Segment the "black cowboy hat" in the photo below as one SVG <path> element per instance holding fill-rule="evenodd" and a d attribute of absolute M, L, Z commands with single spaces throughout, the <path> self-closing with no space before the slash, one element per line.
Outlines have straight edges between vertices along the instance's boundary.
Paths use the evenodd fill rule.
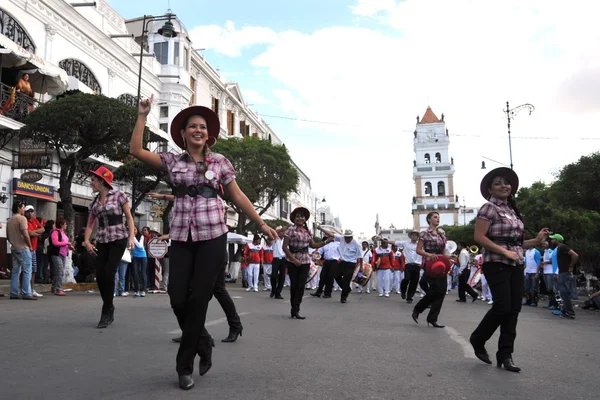
<path fill-rule="evenodd" d="M 489 189 L 494 178 L 500 176 L 504 177 L 510 182 L 511 186 L 511 194 L 514 195 L 517 193 L 519 185 L 519 180 L 518 176 L 512 169 L 505 167 L 500 167 L 491 171 L 484 176 L 481 182 L 480 191 L 483 197 L 487 200 L 490 196 Z"/>
<path fill-rule="evenodd" d="M 181 134 L 181 130 L 186 128 L 182 125 L 192 116 L 198 115 L 202 117 L 206 120 L 208 135 L 207 144 L 212 147 L 216 142 L 219 136 L 220 128 L 220 122 L 218 117 L 212 109 L 201 106 L 191 106 L 180 111 L 175 117 L 171 123 L 171 136 L 173 140 L 181 149 L 185 149 L 185 146 L 183 138 Z"/>
<path fill-rule="evenodd" d="M 296 214 L 300 212 L 301 213 L 303 214 L 306 220 L 308 220 L 310 217 L 310 211 L 304 207 L 296 207 L 290 214 L 290 220 L 293 222 L 295 220 Z"/>

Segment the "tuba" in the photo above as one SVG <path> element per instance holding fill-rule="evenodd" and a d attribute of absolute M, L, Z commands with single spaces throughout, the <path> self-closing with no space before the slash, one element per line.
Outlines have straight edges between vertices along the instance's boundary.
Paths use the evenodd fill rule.
<path fill-rule="evenodd" d="M 469 253 L 469 257 L 468 268 L 474 267 L 475 265 L 475 256 L 478 254 L 479 250 L 478 246 L 474 245 L 473 245 L 468 248 Z"/>
<path fill-rule="evenodd" d="M 471 254 L 476 255 L 479 251 L 479 250 L 478 246 L 474 245 L 473 245 L 468 248 L 470 249 L 468 249 Z"/>

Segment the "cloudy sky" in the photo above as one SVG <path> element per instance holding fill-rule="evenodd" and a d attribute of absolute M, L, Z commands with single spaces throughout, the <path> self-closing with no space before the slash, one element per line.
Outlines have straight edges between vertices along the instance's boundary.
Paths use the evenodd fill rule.
<path fill-rule="evenodd" d="M 600 111 L 600 25 L 596 21 L 600 7 L 595 1 L 515 0 L 492 1 L 458 0 L 259 0 L 247 1 L 171 0 L 170 6 L 188 28 L 195 48 L 203 48 L 208 61 L 228 80 L 239 82 L 245 101 L 263 117 L 287 145 L 295 161 L 310 178 L 314 190 L 325 197 L 346 228 L 372 235 L 376 212 L 384 226 L 412 227 L 411 200 L 415 190 L 412 176 L 413 138 L 416 120 L 430 105 L 438 116 L 444 112 L 451 139 L 450 151 L 455 161 L 455 190 L 468 205 L 481 205 L 478 186 L 483 174 L 480 161 L 485 160 L 488 167 L 500 166 L 484 157 L 509 165 L 509 152 L 504 111 L 507 100 L 513 107 L 527 102 L 535 105 L 534 113 L 519 112 L 512 124 L 514 166 L 524 186 L 538 180 L 550 182 L 562 166 L 598 149 Z M 166 12 L 168 0 L 112 1 L 112 6 L 126 18 Z M 318 122 L 300 122 L 294 118 Z"/>

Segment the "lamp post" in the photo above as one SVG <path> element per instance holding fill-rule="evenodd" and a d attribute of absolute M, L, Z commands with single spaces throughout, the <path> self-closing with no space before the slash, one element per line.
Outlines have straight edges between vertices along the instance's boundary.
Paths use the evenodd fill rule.
<path fill-rule="evenodd" d="M 508 100 L 506 103 L 506 110 L 504 110 L 507 116 L 508 137 L 509 141 L 510 164 L 510 168 L 513 169 L 512 153 L 511 136 L 511 132 L 510 128 L 511 124 L 511 119 L 514 119 L 517 113 L 524 109 L 529 109 L 529 116 L 535 110 L 534 106 L 528 103 L 526 103 L 510 109 Z"/>
<path fill-rule="evenodd" d="M 505 167 L 509 167 L 509 166 L 505 164 L 487 157 L 483 156 L 481 157 L 487 160 L 491 161 L 497 164 L 501 165 Z M 485 161 L 482 161 L 482 164 L 481 169 L 487 169 L 486 166 Z"/>
<path fill-rule="evenodd" d="M 313 234 L 315 234 L 317 225 L 317 219 L 318 211 L 317 206 L 318 200 L 318 196 L 315 196 L 314 199 L 314 205 L 315 203 L 314 209 L 314 213 Z M 321 203 L 325 203 L 326 201 L 324 196 L 320 202 Z M 324 223 L 324 219 L 323 217 L 321 222 Z"/>
<path fill-rule="evenodd" d="M 166 21 L 164 25 L 158 31 L 159 34 L 167 38 L 173 38 L 178 35 L 171 20 L 173 18 L 177 15 L 170 13 L 158 17 L 143 15 L 142 32 L 140 40 L 139 71 L 137 93 L 137 102 L 139 103 L 141 96 L 141 90 L 142 70 L 144 51 L 145 38 L 148 31 L 148 23 L 156 21 Z"/>

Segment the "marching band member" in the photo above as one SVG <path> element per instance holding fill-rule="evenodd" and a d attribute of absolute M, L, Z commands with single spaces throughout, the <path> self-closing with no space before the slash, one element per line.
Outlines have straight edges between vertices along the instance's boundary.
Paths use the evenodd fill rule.
<path fill-rule="evenodd" d="M 284 282 L 286 278 L 286 269 L 285 254 L 283 251 L 283 236 L 288 227 L 279 226 L 277 230 L 278 237 L 273 242 L 273 257 L 271 280 L 272 291 L 269 298 L 282 299 L 281 292 L 284 286 Z"/>
<path fill-rule="evenodd" d="M 404 256 L 395 243 L 392 247 L 392 251 L 394 254 L 394 259 L 392 265 L 392 288 L 397 294 L 401 294 L 401 282 L 403 279 L 403 275 L 405 267 L 405 263 Z"/>
<path fill-rule="evenodd" d="M 306 289 L 312 290 L 316 290 L 319 284 L 319 279 L 321 267 L 317 262 L 320 258 L 320 251 L 309 247 L 309 254 L 311 257 L 311 266 L 309 270 L 309 276 L 310 280 L 306 284 Z M 316 273 L 315 271 L 316 268 Z"/>
<path fill-rule="evenodd" d="M 273 240 L 270 238 L 266 238 L 266 245 L 262 247 L 261 260 L 262 258 L 263 267 L 264 291 L 268 291 L 272 290 L 272 283 L 270 277 L 272 273 L 272 265 L 274 257 L 273 246 Z"/>
<path fill-rule="evenodd" d="M 252 244 L 247 244 L 244 249 L 244 257 L 248 266 L 247 270 L 248 272 L 248 287 L 246 291 L 252 291 L 258 292 L 258 285 L 260 269 L 260 265 L 262 264 L 262 245 L 260 244 L 261 240 L 260 236 L 254 235 Z"/>
<path fill-rule="evenodd" d="M 337 270 L 336 270 L 340 256 L 339 249 L 339 243 L 335 241 L 331 241 L 320 249 L 321 255 L 322 255 L 323 265 L 321 270 L 319 284 L 316 292 L 310 294 L 312 295 L 310 296 L 319 297 L 323 294 L 323 298 L 331 298 L 331 294 L 334 286 L 334 280 Z"/>
<path fill-rule="evenodd" d="M 460 242 L 461 249 L 459 255 L 459 268 L 458 287 L 458 291 L 459 299 L 455 300 L 458 302 L 466 302 L 466 297 L 465 292 L 469 294 L 472 298 L 473 303 L 478 299 L 478 295 L 476 291 L 469 285 L 469 273 L 470 275 L 469 265 L 471 258 L 467 244 L 464 242 Z"/>
<path fill-rule="evenodd" d="M 419 235 L 418 231 L 411 231 L 409 234 L 410 241 L 406 241 L 396 242 L 396 244 L 399 248 L 403 249 L 403 253 L 405 257 L 406 266 L 404 274 L 404 278 L 401 283 L 401 291 L 402 299 L 406 299 L 407 303 L 412 303 L 414 295 L 417 289 L 421 271 L 422 257 L 417 252 L 417 247 Z"/>
<path fill-rule="evenodd" d="M 252 204 L 240 189 L 235 179 L 235 171 L 230 161 L 220 154 L 211 153 L 210 146 L 214 145 L 219 136 L 220 124 L 218 117 L 211 109 L 200 106 L 188 107 L 179 112 L 171 122 L 171 138 L 184 151 L 179 154 L 169 152 L 153 153 L 143 148 L 143 136 L 147 117 L 151 110 L 153 97 L 148 100 L 140 101 L 137 119 L 130 143 L 130 153 L 139 160 L 159 170 L 167 172 L 176 189 L 172 220 L 170 230 L 171 246 L 169 254 L 171 267 L 168 291 L 171 305 L 183 333 L 176 360 L 176 368 L 179 378 L 179 388 L 189 390 L 195 385 L 192 377 L 195 355 L 200 355 L 199 372 L 201 376 L 207 373 L 212 366 L 212 349 L 214 341 L 207 331 L 205 325 L 208 305 L 213 295 L 214 287 L 223 271 L 226 253 L 227 233 L 224 204 L 219 195 L 224 194 L 253 221 L 261 232 L 271 237 L 277 237 L 276 232 L 263 222 Z M 133 220 L 129 228 L 133 231 Z"/>
<path fill-rule="evenodd" d="M 391 269 L 394 259 L 394 255 L 391 248 L 389 247 L 387 238 L 381 239 L 381 245 L 374 251 L 374 266 L 377 271 L 377 285 L 379 293 L 379 297 L 388 297 L 391 290 L 391 284 L 390 280 L 391 274 Z"/>
<path fill-rule="evenodd" d="M 347 298 L 351 290 L 350 287 L 350 283 L 355 270 L 358 264 L 359 270 L 362 270 L 363 262 L 361 245 L 354 239 L 352 230 L 345 230 L 343 236 L 332 232 L 318 226 L 318 228 L 330 238 L 332 238 L 339 243 L 339 248 L 340 258 L 335 278 L 342 290 L 340 301 L 343 303 L 347 303 Z"/>
<path fill-rule="evenodd" d="M 363 260 L 363 264 L 366 263 L 371 264 L 372 258 L 372 253 L 370 249 L 369 244 L 367 241 L 363 241 L 361 245 L 362 247 L 363 257 L 362 255 Z M 373 274 L 367 283 L 365 287 L 365 293 L 369 294 L 370 292 L 370 285 Z M 357 289 L 358 293 L 362 293 L 362 287 L 360 284 L 356 284 Z"/>
<path fill-rule="evenodd" d="M 299 314 L 300 308 L 309 271 L 311 259 L 309 253 L 309 246 L 316 249 L 321 247 L 329 243 L 329 239 L 324 242 L 315 242 L 309 229 L 306 223 L 310 216 L 309 210 L 303 207 L 299 207 L 290 212 L 290 218 L 295 224 L 288 228 L 284 236 L 283 249 L 287 257 L 287 267 L 290 280 L 290 288 L 291 318 L 302 319 L 306 318 Z"/>
<path fill-rule="evenodd" d="M 438 212 L 431 212 L 425 217 L 430 227 L 426 230 L 421 232 L 417 247 L 417 253 L 424 257 L 426 261 L 434 266 L 438 261 L 449 263 L 446 257 L 447 253 L 446 246 L 446 238 L 443 232 L 439 228 L 440 217 Z M 428 306 L 432 306 L 427 318 L 427 323 L 437 328 L 444 328 L 443 324 L 438 326 L 437 321 L 446 293 L 447 279 L 445 273 L 441 276 L 433 275 L 432 271 L 426 269 L 424 275 L 429 287 L 424 297 L 415 305 L 412 315 L 413 320 L 418 324 L 418 317 Z M 446 265 L 448 269 L 451 265 Z"/>
<path fill-rule="evenodd" d="M 482 195 L 487 201 L 479 210 L 475 226 L 474 240 L 485 248 L 482 270 L 490 287 L 494 300 L 492 307 L 486 314 L 470 338 L 476 357 L 488 364 L 492 364 L 484 345 L 500 326 L 500 334 L 496 356 L 497 366 L 513 372 L 519 372 L 520 368 L 514 365 L 512 357 L 519 313 L 521 309 L 524 287 L 523 249 L 531 248 L 541 244 L 548 237 L 548 230 L 544 227 L 534 239 L 524 240 L 524 226 L 514 198 L 518 188 L 519 179 L 515 172 L 508 168 L 497 168 L 485 175 L 481 182 L 480 189 Z"/>

